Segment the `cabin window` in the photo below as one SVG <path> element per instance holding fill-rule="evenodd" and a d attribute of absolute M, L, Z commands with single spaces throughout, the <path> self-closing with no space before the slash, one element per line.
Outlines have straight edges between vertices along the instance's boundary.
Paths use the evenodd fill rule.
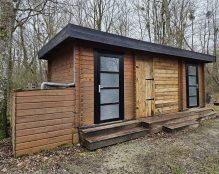
<path fill-rule="evenodd" d="M 199 104 L 199 100 L 198 96 L 199 92 L 198 85 L 198 68 L 197 64 L 187 64 L 186 69 L 187 67 L 187 76 L 186 74 L 187 78 L 187 107 L 189 108 L 193 107 L 197 107 Z"/>

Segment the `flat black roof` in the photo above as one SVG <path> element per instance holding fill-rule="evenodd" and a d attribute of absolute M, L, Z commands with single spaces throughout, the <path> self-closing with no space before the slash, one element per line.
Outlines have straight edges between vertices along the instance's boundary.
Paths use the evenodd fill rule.
<path fill-rule="evenodd" d="M 189 59 L 202 61 L 207 63 L 208 62 L 214 62 L 217 58 L 214 56 L 200 53 L 181 49 L 163 45 L 148 42 L 130 38 L 113 34 L 108 33 L 92 29 L 83 27 L 77 25 L 71 24 L 69 24 L 63 28 L 59 33 L 44 46 L 42 48 L 38 53 L 39 59 L 46 59 L 47 55 L 52 52 L 55 47 L 59 45 L 68 39 L 77 39 L 86 41 L 90 41 L 103 44 L 120 47 L 127 48 L 134 50 L 142 51 L 161 54 L 174 56 Z"/>

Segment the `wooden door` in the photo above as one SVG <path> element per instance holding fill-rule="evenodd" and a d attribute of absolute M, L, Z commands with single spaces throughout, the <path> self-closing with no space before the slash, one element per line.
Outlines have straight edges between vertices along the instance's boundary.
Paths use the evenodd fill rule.
<path fill-rule="evenodd" d="M 154 58 L 150 57 L 137 56 L 136 59 L 136 117 L 139 118 L 151 116 L 154 114 L 154 86 L 153 67 L 153 59 Z"/>

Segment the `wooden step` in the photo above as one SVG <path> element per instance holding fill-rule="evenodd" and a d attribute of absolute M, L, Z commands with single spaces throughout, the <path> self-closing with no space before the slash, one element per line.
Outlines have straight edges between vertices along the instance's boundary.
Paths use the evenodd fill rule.
<path fill-rule="evenodd" d="M 188 120 L 190 121 L 185 121 L 178 123 L 167 124 L 163 126 L 163 130 L 169 132 L 171 132 L 182 129 L 183 128 L 194 126 L 198 126 L 199 124 L 199 122 L 194 120 Z"/>
<path fill-rule="evenodd" d="M 173 119 L 167 121 L 168 124 L 180 123 L 181 122 L 193 120 L 197 120 L 199 118 L 199 114 L 198 113 L 194 113 L 190 115 L 189 116 L 181 117 Z"/>
<path fill-rule="evenodd" d="M 213 110 L 212 108 L 204 107 L 202 108 L 193 108 L 189 109 L 189 111 L 198 112 L 210 111 L 214 111 Z"/>
<path fill-rule="evenodd" d="M 206 108 L 205 110 L 203 109 L 198 111 L 194 111 L 200 115 L 207 114 L 215 111 L 211 108 Z"/>
<path fill-rule="evenodd" d="M 216 111 L 212 111 L 212 112 L 206 114 L 202 114 L 200 115 L 198 120 L 201 121 L 209 119 L 213 119 L 217 117 L 218 117 L 218 113 Z"/>
<path fill-rule="evenodd" d="M 169 115 L 161 116 L 155 116 L 151 118 L 147 119 L 144 119 L 141 121 L 145 122 L 145 126 L 149 128 L 151 133 L 157 133 L 162 131 L 164 123 L 165 124 L 173 123 L 171 124 L 173 124 L 185 121 L 195 120 L 199 118 L 199 117 L 198 113 L 190 112 L 183 112 L 185 113 L 178 112 L 180 113 L 175 113 L 175 115 L 172 115 L 172 113 L 169 117 Z"/>
<path fill-rule="evenodd" d="M 119 121 L 105 122 L 107 123 L 96 124 L 88 125 L 84 125 L 80 127 L 81 130 L 84 129 L 94 128 L 108 125 L 116 124 L 126 122 L 123 120 L 117 120 Z"/>
<path fill-rule="evenodd" d="M 191 112 L 185 111 L 187 112 L 182 112 L 167 114 L 162 114 L 158 116 L 155 116 L 142 119 L 142 121 L 143 121 L 148 124 L 153 124 L 165 122 L 176 119 L 188 117 L 194 115 L 194 113 L 190 111 Z"/>
<path fill-rule="evenodd" d="M 114 124 L 102 125 L 97 125 L 97 127 L 94 127 L 82 129 L 80 131 L 81 137 L 82 135 L 84 139 L 85 138 L 99 135 L 106 135 L 110 133 L 118 132 L 120 130 L 125 129 L 129 129 L 134 128 L 140 126 L 142 126 L 143 122 L 142 124 L 141 121 L 137 120 L 130 120 L 132 121 L 127 121 Z"/>
<path fill-rule="evenodd" d="M 157 133 L 162 131 L 163 127 L 163 125 L 168 124 L 172 124 L 189 121 L 195 120 L 199 120 L 201 114 L 205 114 L 204 115 L 211 113 L 213 111 L 215 111 L 211 108 L 194 108 L 187 110 L 188 111 L 174 113 L 164 114 L 158 115 L 160 116 L 155 116 L 141 119 L 144 123 L 145 121 L 145 126 L 146 126 L 150 129 L 151 133 Z"/>
<path fill-rule="evenodd" d="M 143 127 L 137 127 L 126 130 L 121 130 L 117 132 L 112 133 L 107 135 L 104 135 L 94 136 L 87 138 L 84 140 L 82 145 L 88 149 L 90 150 L 94 150 L 99 148 L 108 146 L 116 144 L 130 140 L 142 137 L 148 134 L 149 132 L 149 130 Z"/>

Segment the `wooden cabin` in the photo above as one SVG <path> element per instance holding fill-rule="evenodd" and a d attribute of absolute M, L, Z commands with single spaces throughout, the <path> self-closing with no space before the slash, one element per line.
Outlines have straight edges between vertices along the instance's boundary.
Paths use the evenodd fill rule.
<path fill-rule="evenodd" d="M 205 90 L 204 67 L 206 63 L 210 63 L 215 61 L 215 57 L 213 56 L 180 49 L 147 42 L 116 35 L 94 30 L 71 24 L 69 24 L 61 31 L 39 51 L 39 59 L 44 59 L 48 61 L 48 82 L 64 84 L 74 83 L 75 85 L 69 88 L 51 88 L 43 90 L 16 92 L 13 97 L 14 101 L 13 114 L 13 141 L 15 154 L 18 155 L 37 151 L 43 148 L 47 149 L 68 143 L 79 143 L 92 150 L 101 147 L 125 141 L 130 139 L 137 138 L 151 132 L 158 132 L 165 128 L 169 129 L 183 127 L 197 124 L 197 120 L 206 115 L 216 115 L 213 111 L 205 108 Z"/>

